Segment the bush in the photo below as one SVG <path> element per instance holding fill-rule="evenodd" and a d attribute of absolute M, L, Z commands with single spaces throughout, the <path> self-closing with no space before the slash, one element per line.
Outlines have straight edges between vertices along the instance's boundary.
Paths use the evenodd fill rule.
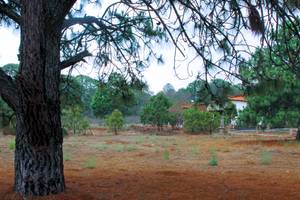
<path fill-rule="evenodd" d="M 124 122 L 124 118 L 122 117 L 122 113 L 117 109 L 115 109 L 111 116 L 109 118 L 109 128 L 114 130 L 115 134 L 117 134 L 117 130 L 121 128 L 122 126 L 123 128 Z"/>
<path fill-rule="evenodd" d="M 213 166 L 217 166 L 218 164 L 218 156 L 216 152 L 215 151 L 214 149 L 212 153 L 213 154 L 213 158 L 209 161 L 209 165 Z"/>
<path fill-rule="evenodd" d="M 15 140 L 11 140 L 9 144 L 9 149 L 14 149 L 15 147 Z"/>
<path fill-rule="evenodd" d="M 221 118 L 219 113 L 217 112 L 205 112 L 201 111 L 198 109 L 191 106 L 191 107 L 184 111 L 183 114 L 183 118 L 184 122 L 183 126 L 188 129 L 187 130 L 187 131 L 192 133 L 203 132 L 211 132 L 220 126 Z"/>

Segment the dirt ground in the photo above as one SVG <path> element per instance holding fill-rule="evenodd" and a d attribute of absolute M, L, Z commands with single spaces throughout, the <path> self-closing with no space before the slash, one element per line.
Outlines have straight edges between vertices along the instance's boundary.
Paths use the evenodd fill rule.
<path fill-rule="evenodd" d="M 158 132 L 154 129 L 129 128 L 120 133 L 115 135 L 102 128 L 93 128 L 94 135 L 71 136 L 64 139 L 64 169 L 67 190 L 63 193 L 40 198 L 36 197 L 20 197 L 13 192 L 14 170 L 14 150 L 9 148 L 9 143 L 15 137 L 0 135 L 0 199 L 48 199 L 73 199 L 157 199 L 257 199 L 300 199 L 300 143 L 296 143 L 285 134 L 280 137 L 270 136 L 261 136 L 251 133 L 243 135 L 208 135 L 204 134 L 196 135 L 185 134 L 181 131 L 173 132 L 166 130 L 162 132 Z M 267 160 L 262 158 L 264 146 L 271 157 L 271 163 L 267 165 L 262 162 Z M 208 165 L 217 154 L 217 166 Z"/>

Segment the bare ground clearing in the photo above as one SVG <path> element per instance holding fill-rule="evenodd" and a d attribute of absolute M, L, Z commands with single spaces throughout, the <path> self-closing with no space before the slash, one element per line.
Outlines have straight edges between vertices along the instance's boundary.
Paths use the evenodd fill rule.
<path fill-rule="evenodd" d="M 117 135 L 109 134 L 105 129 L 97 128 L 93 130 L 94 135 L 78 136 L 72 136 L 64 139 L 64 158 L 70 157 L 69 161 L 64 161 L 66 185 L 67 189 L 66 193 L 39 198 L 35 197 L 26 197 L 27 200 L 32 199 L 134 199 L 273 199 L 299 199 L 300 175 L 300 144 L 288 140 L 270 136 L 258 137 L 254 134 L 244 135 L 195 135 L 183 134 L 179 132 L 173 133 L 168 130 L 159 133 L 154 129 L 147 129 L 140 131 L 133 129 L 126 130 Z M 0 135 L 0 199 L 24 199 L 13 192 L 14 167 L 14 151 L 8 148 L 9 143 L 15 137 Z M 262 150 L 264 146 L 273 152 L 271 163 L 267 165 L 262 164 Z M 213 157 L 213 150 L 218 154 L 218 166 L 210 166 L 209 162 Z M 94 168 L 88 169 L 88 161 L 90 157 L 96 158 Z M 169 152 L 169 159 L 164 159 L 164 152 L 167 148 Z"/>

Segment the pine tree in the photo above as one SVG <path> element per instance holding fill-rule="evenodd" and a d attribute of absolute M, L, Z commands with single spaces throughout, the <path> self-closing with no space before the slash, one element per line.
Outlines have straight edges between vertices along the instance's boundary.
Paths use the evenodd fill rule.
<path fill-rule="evenodd" d="M 115 109 L 111 115 L 110 117 L 109 115 L 109 128 L 113 130 L 114 130 L 115 134 L 117 134 L 117 130 L 121 128 L 124 124 L 124 118 L 122 117 L 122 113 L 117 109 Z"/>

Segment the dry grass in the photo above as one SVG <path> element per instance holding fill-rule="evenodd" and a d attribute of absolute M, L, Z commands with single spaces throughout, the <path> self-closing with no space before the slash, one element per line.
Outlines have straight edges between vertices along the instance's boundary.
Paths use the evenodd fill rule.
<path fill-rule="evenodd" d="M 215 137 L 211 135 L 190 135 L 179 132 L 174 133 L 165 128 L 165 132 L 159 133 L 156 129 L 139 127 L 127 130 L 117 135 L 107 135 L 107 131 L 101 128 L 93 129 L 93 135 L 70 137 L 64 139 L 64 148 L 74 154 L 69 161 L 64 161 L 66 185 L 67 189 L 66 193 L 41 198 L 33 197 L 26 197 L 27 200 L 32 199 L 299 199 L 300 149 L 296 143 L 280 140 L 276 137 L 262 137 L 259 143 L 254 135 L 241 136 L 235 135 Z M 13 193 L 14 166 L 13 162 L 14 152 L 8 148 L 8 143 L 15 137 L 11 136 L 0 136 L 0 199 L 24 199 Z M 264 146 L 273 152 L 271 165 L 262 165 L 261 160 L 261 154 Z M 218 166 L 210 166 L 209 162 L 212 157 L 212 149 L 218 154 Z M 95 158 L 96 162 L 93 169 L 89 169 L 86 162 L 89 157 Z M 200 149 L 199 154 L 191 154 L 191 148 L 199 145 Z M 169 151 L 169 159 L 164 159 L 163 152 L 166 147 Z M 100 151 L 96 148 L 105 143 L 109 147 Z M 137 145 L 138 149 L 128 150 L 124 146 Z M 123 147 L 123 151 L 117 150 L 117 145 Z M 136 144 L 136 139 L 140 140 L 144 138 L 141 143 Z M 182 148 L 179 152 L 178 147 Z"/>

